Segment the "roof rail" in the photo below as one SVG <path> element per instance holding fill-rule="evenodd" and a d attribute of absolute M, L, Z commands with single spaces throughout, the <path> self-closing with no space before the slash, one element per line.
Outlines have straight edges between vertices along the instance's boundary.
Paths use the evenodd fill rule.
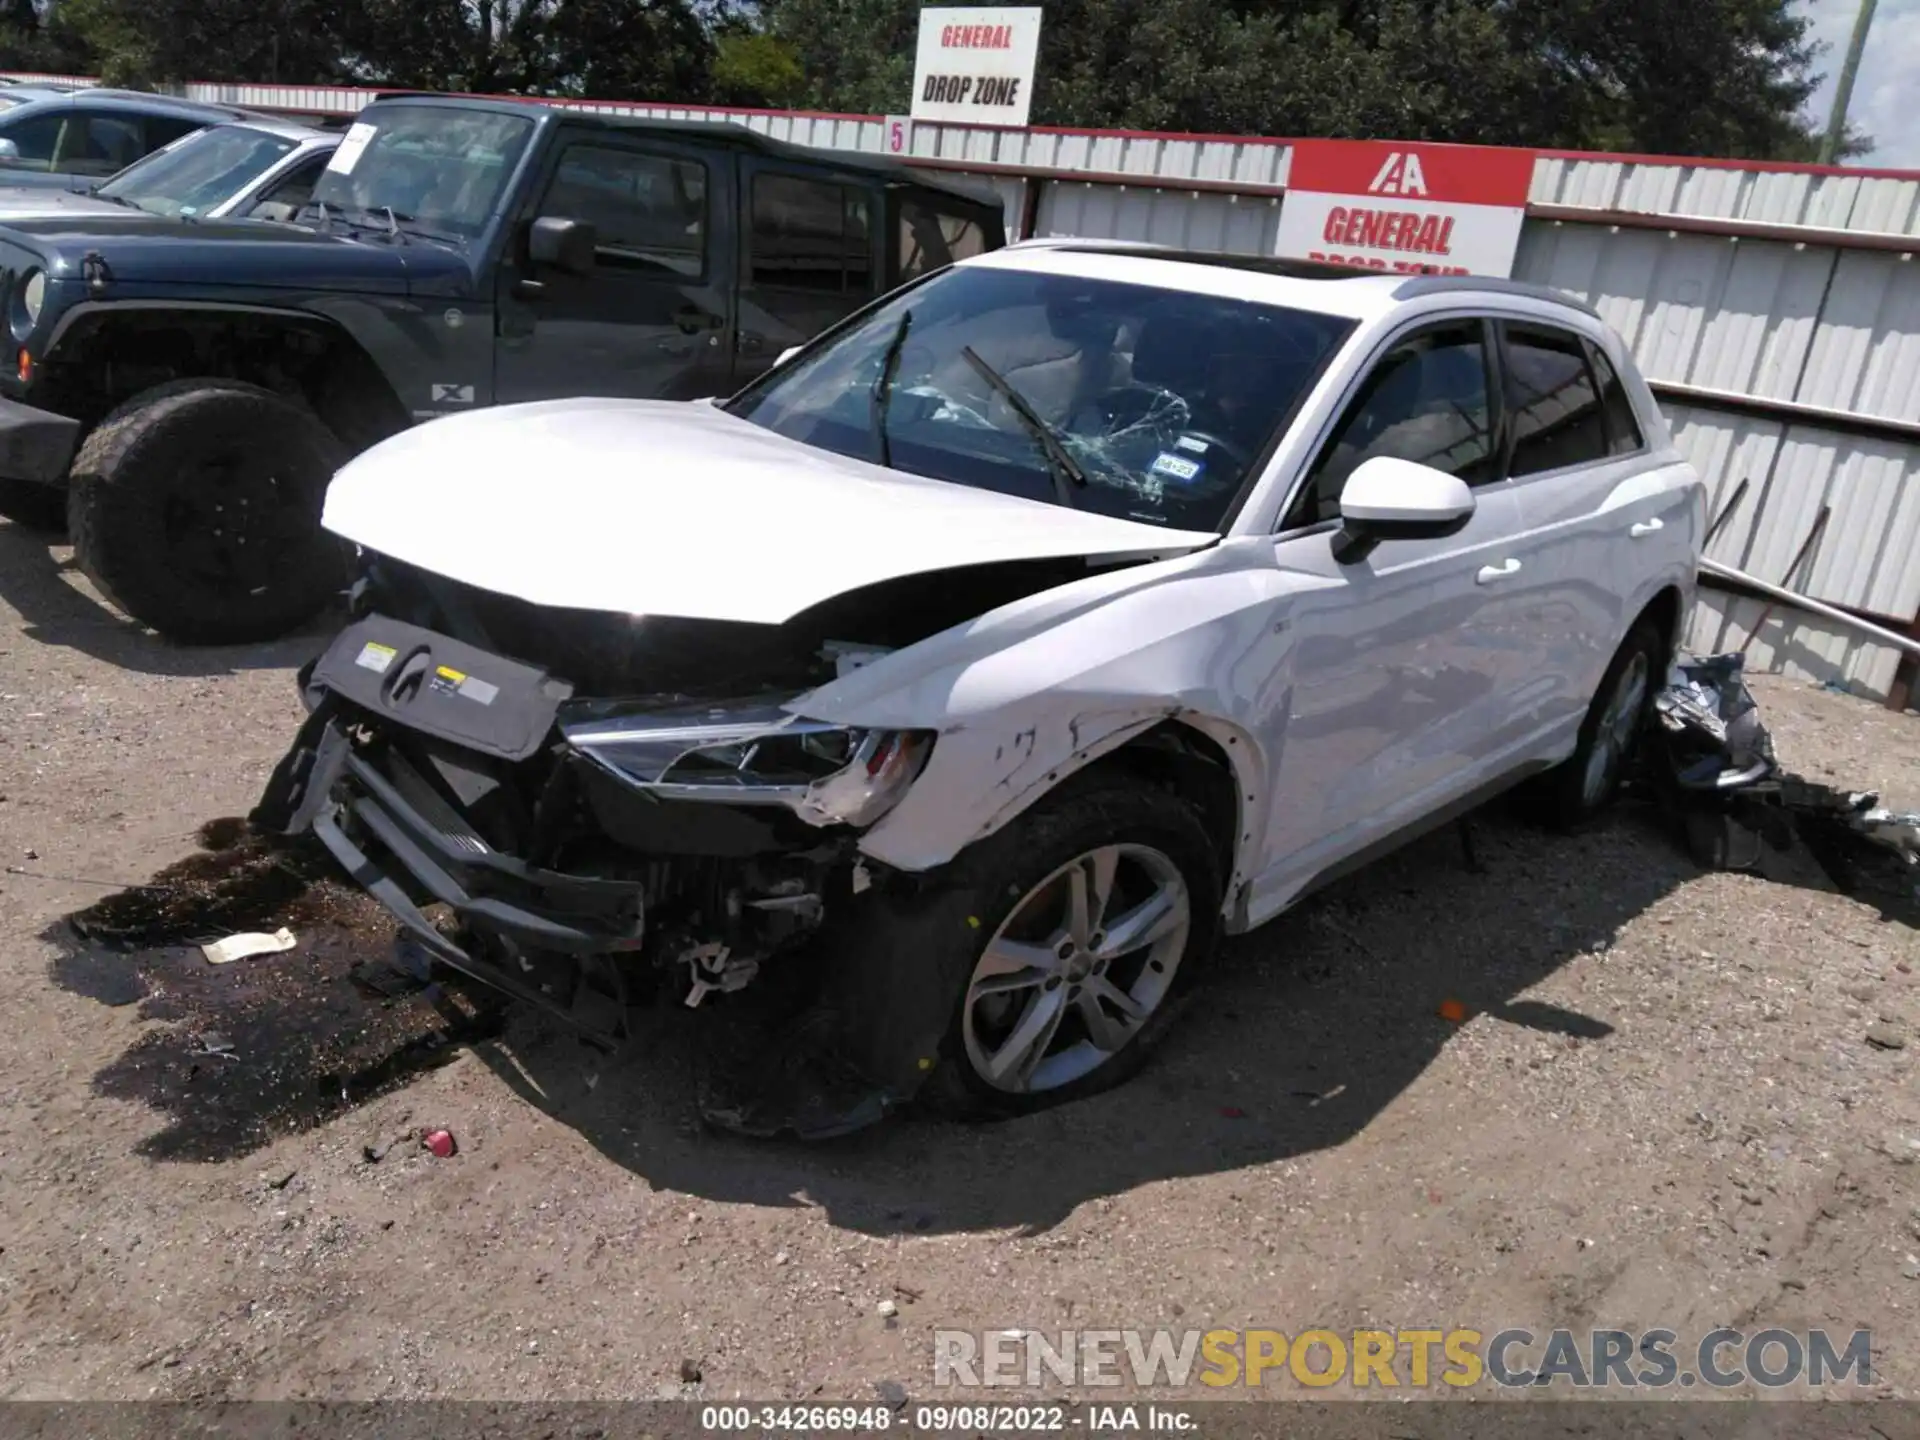
<path fill-rule="evenodd" d="M 1530 282 L 1495 276 L 1458 276 L 1420 275 L 1409 277 L 1394 289 L 1394 298 L 1404 300 L 1430 295 L 1470 292 L 1510 294 L 1561 305 L 1579 311 L 1596 319 L 1603 318 L 1594 306 L 1577 296 L 1562 290 Z"/>

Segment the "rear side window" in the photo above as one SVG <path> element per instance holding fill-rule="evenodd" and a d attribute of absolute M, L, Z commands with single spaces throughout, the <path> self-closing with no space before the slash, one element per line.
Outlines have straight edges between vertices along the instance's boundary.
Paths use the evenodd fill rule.
<path fill-rule="evenodd" d="M 1606 428 L 1609 455 L 1631 455 L 1644 448 L 1646 441 L 1623 383 L 1603 350 L 1589 343 L 1587 348 L 1598 382 Z"/>
<path fill-rule="evenodd" d="M 1307 483 L 1281 528 L 1294 529 L 1338 518 L 1340 494 L 1352 472 L 1367 460 L 1384 456 L 1421 463 L 1458 477 L 1474 486 L 1498 479 L 1485 326 L 1478 320 L 1448 322 L 1413 332 L 1395 343 L 1369 373 L 1316 460 Z"/>
<path fill-rule="evenodd" d="M 69 125 L 54 167 L 66 173 L 91 176 L 110 176 L 125 168 L 148 153 L 138 116 L 82 112 Z"/>
<path fill-rule="evenodd" d="M 206 127 L 203 122 L 176 117 L 150 116 L 145 119 L 146 146 L 150 150 L 161 148 L 186 135 Z"/>
<path fill-rule="evenodd" d="M 1509 405 L 1513 418 L 1510 475 L 1516 478 L 1604 460 L 1609 454 L 1607 426 L 1583 341 L 1573 333 L 1548 327 L 1510 323 L 1505 326 Z"/>
<path fill-rule="evenodd" d="M 897 279 L 902 282 L 986 252 L 988 246 L 985 228 L 977 219 L 937 210 L 924 201 L 904 196 L 898 203 L 900 273 Z"/>
<path fill-rule="evenodd" d="M 761 172 L 753 177 L 749 267 L 754 285 L 832 293 L 871 293 L 873 279 L 870 205 L 866 194 L 828 181 Z"/>

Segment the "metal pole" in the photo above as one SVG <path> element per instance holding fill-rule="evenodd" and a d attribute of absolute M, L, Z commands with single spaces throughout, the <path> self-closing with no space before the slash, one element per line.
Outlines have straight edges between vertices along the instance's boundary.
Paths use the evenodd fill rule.
<path fill-rule="evenodd" d="M 1878 0 L 1861 0 L 1852 34 L 1837 86 L 1827 131 L 1820 153 L 1820 164 L 1835 164 L 1844 137 L 1851 95 Z"/>

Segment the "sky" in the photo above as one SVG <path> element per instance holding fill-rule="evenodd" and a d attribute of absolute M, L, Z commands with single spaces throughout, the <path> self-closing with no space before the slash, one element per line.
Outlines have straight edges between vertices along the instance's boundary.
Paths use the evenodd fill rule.
<path fill-rule="evenodd" d="M 1856 157 L 1849 163 L 1920 169 L 1920 0 L 1879 0 L 1849 109 L 1849 120 L 1875 137 L 1876 147 L 1872 154 Z M 1812 35 L 1830 46 L 1815 63 L 1825 78 L 1809 105 L 1824 127 L 1860 0 L 1799 0 L 1799 8 L 1812 22 Z"/>

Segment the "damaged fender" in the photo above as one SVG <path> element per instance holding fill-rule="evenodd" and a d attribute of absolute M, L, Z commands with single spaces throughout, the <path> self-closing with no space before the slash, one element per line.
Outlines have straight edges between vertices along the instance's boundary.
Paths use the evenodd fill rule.
<path fill-rule="evenodd" d="M 1203 552 L 1091 577 L 1022 601 L 871 663 L 790 703 L 790 710 L 847 725 L 935 729 L 939 735 L 923 774 L 899 804 L 860 840 L 864 854 L 903 871 L 924 872 L 950 862 L 963 848 L 998 831 L 1075 773 L 1168 720 L 1186 725 L 1211 739 L 1229 759 L 1241 802 L 1229 899 L 1249 876 L 1264 839 L 1269 779 L 1255 735 L 1284 704 L 1286 639 L 1270 619 L 1294 584 L 1273 567 L 1271 543 L 1229 543 Z"/>

